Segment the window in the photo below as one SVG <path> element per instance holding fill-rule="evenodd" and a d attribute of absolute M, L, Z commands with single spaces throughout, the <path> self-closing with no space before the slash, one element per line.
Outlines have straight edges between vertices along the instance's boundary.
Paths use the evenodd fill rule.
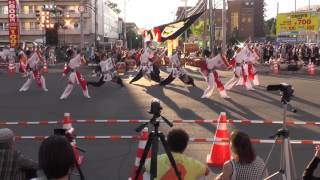
<path fill-rule="evenodd" d="M 4 31 L 8 30 L 8 23 L 4 22 L 0 22 L 0 30 Z"/>
<path fill-rule="evenodd" d="M 238 12 L 232 12 L 231 15 L 231 28 L 234 29 L 238 29 L 239 25 L 239 16 Z"/>
<path fill-rule="evenodd" d="M 0 6 L 0 14 L 8 14 L 8 6 Z"/>
<path fill-rule="evenodd" d="M 241 22 L 244 23 L 246 22 L 246 18 L 244 17 L 242 17 Z"/>
<path fill-rule="evenodd" d="M 29 22 L 22 22 L 21 25 L 22 25 L 22 29 L 25 30 L 30 30 L 31 26 L 31 23 Z"/>
<path fill-rule="evenodd" d="M 249 16 L 247 20 L 249 24 L 250 23 L 252 22 L 252 18 L 250 17 Z"/>

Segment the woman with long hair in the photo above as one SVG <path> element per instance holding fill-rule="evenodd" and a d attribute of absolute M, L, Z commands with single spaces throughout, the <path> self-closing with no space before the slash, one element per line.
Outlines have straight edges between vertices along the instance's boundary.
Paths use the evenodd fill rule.
<path fill-rule="evenodd" d="M 217 176 L 216 180 L 259 180 L 263 178 L 263 177 L 267 177 L 267 170 L 264 171 L 265 164 L 263 160 L 258 156 L 256 154 L 253 148 L 249 137 L 246 133 L 238 131 L 233 131 L 231 135 L 230 142 L 232 154 L 232 158 L 224 164 L 222 173 Z"/>

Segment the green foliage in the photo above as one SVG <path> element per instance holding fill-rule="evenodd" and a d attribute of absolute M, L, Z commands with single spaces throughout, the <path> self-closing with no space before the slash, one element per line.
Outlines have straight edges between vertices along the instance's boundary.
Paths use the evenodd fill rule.
<path fill-rule="evenodd" d="M 193 25 L 192 25 L 190 29 L 191 29 L 191 33 L 194 35 L 195 35 L 199 36 L 203 34 L 204 30 L 205 23 L 204 20 L 199 20 L 198 22 Z"/>
<path fill-rule="evenodd" d="M 266 35 L 275 36 L 276 34 L 276 19 L 274 18 L 272 18 L 270 19 L 266 21 L 265 20 L 264 26 Z"/>

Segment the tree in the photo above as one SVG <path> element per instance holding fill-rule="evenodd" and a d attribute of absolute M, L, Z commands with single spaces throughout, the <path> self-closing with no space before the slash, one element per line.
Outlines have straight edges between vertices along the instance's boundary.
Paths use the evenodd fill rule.
<path fill-rule="evenodd" d="M 275 36 L 276 34 L 276 19 L 274 18 L 272 18 L 270 19 L 266 21 L 265 20 L 264 26 L 265 34 L 271 36 Z"/>

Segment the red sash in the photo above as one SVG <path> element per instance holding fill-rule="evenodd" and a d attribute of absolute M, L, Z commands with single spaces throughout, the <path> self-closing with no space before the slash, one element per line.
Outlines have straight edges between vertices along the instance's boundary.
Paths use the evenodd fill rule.
<path fill-rule="evenodd" d="M 252 64 L 248 64 L 248 72 L 249 78 L 250 80 L 254 80 L 255 73 L 253 67 L 253 65 Z"/>
<path fill-rule="evenodd" d="M 34 70 L 33 73 L 33 74 L 35 78 L 36 83 L 40 89 L 41 87 L 42 89 L 41 75 L 41 74 L 38 70 Z"/>
<path fill-rule="evenodd" d="M 214 79 L 218 89 L 220 90 L 218 91 L 223 91 L 224 90 L 224 86 L 219 78 L 219 76 L 217 72 L 215 71 L 213 71 Z"/>
<path fill-rule="evenodd" d="M 79 71 L 76 71 L 76 76 L 78 80 L 80 87 L 81 85 L 82 90 L 86 90 L 87 88 L 87 82 L 86 81 Z"/>

